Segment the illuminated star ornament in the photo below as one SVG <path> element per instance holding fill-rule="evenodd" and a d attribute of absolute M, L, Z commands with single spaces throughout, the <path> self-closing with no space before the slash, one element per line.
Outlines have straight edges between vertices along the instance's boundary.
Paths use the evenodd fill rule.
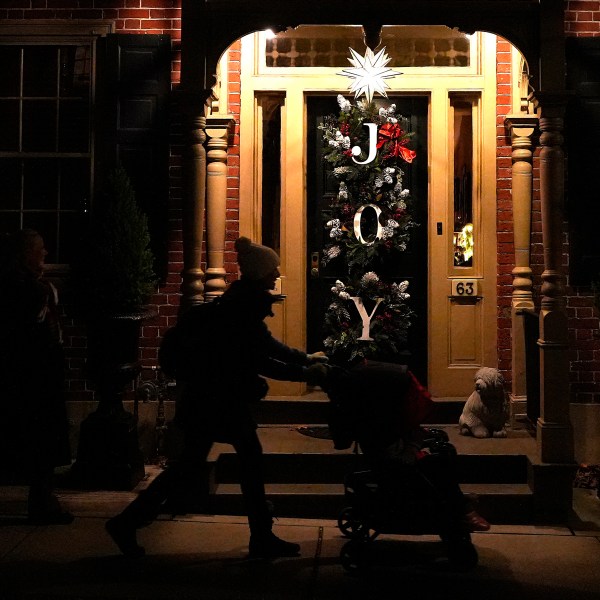
<path fill-rule="evenodd" d="M 385 53 L 385 47 L 375 54 L 367 47 L 364 57 L 360 56 L 355 50 L 349 48 L 352 58 L 348 59 L 354 68 L 343 69 L 339 74 L 350 78 L 353 80 L 349 86 L 349 90 L 355 94 L 357 100 L 363 93 L 370 104 L 375 92 L 387 98 L 386 88 L 390 88 L 385 80 L 402 74 L 385 66 L 390 62 L 391 58 Z"/>

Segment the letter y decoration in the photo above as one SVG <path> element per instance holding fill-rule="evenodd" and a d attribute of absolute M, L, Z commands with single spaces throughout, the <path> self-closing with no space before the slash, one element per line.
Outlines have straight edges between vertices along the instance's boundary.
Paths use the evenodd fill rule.
<path fill-rule="evenodd" d="M 376 303 L 370 315 L 366 311 L 362 298 L 357 296 L 355 296 L 350 298 L 354 303 L 358 311 L 361 318 L 363 327 L 361 336 L 358 340 L 371 341 L 374 339 L 370 337 L 370 326 L 371 320 L 383 298 L 377 298 Z"/>

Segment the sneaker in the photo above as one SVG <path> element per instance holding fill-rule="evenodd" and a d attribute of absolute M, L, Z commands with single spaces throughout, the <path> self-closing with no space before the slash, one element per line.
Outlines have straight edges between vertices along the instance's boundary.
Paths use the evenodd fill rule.
<path fill-rule="evenodd" d="M 29 514 L 28 519 L 28 523 L 34 525 L 66 525 L 71 524 L 74 520 L 74 515 L 67 511 L 59 510 L 43 512 L 37 512 Z"/>
<path fill-rule="evenodd" d="M 300 545 L 298 544 L 285 541 L 275 536 L 271 531 L 263 535 L 251 535 L 249 546 L 249 558 L 266 558 L 289 557 L 300 556 Z"/>
<path fill-rule="evenodd" d="M 468 529 L 472 532 L 481 532 L 488 531 L 491 527 L 489 522 L 486 521 L 486 520 L 474 510 L 469 512 L 464 515 L 464 522 Z"/>
<path fill-rule="evenodd" d="M 136 536 L 136 528 L 130 525 L 123 519 L 117 516 L 107 521 L 104 528 L 124 555 L 131 558 L 138 558 L 145 555 L 145 549 L 137 543 Z"/>

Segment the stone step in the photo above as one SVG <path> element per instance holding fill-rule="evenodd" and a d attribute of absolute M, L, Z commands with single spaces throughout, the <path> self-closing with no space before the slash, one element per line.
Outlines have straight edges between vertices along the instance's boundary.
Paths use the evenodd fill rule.
<path fill-rule="evenodd" d="M 343 484 L 266 484 L 266 491 L 268 499 L 273 502 L 276 517 L 337 519 L 346 504 Z M 460 486 L 464 493 L 477 495 L 477 510 L 493 524 L 529 524 L 533 522 L 533 496 L 528 484 L 465 484 Z M 221 483 L 216 486 L 211 495 L 207 512 L 214 514 L 245 515 L 245 510 L 239 485 L 231 483 Z"/>
<path fill-rule="evenodd" d="M 313 484 L 343 483 L 346 475 L 352 471 L 363 470 L 367 468 L 364 456 L 351 454 L 285 453 L 266 453 L 264 457 L 263 471 L 265 482 L 276 484 Z M 526 455 L 457 455 L 457 474 L 460 483 L 486 484 L 515 484 L 526 483 L 528 478 L 528 460 Z M 214 465 L 214 478 L 217 483 L 234 483 L 239 481 L 238 459 L 235 453 L 226 452 L 219 455 Z"/>
<path fill-rule="evenodd" d="M 301 518 L 336 518 L 344 504 L 344 479 L 348 473 L 366 468 L 364 456 L 354 453 L 352 448 L 340 451 L 334 449 L 330 439 L 308 436 L 301 433 L 305 426 L 297 424 L 262 425 L 258 431 L 264 451 L 264 468 L 266 488 L 270 499 L 275 503 L 277 515 Z M 442 427 L 457 450 L 458 479 L 464 492 L 474 493 L 479 496 L 479 509 L 490 522 L 509 524 L 533 524 L 533 495 L 527 482 L 536 448 L 535 439 L 526 431 L 509 431 L 506 439 L 477 439 L 459 434 L 456 424 Z M 224 444 L 215 444 L 209 458 L 212 469 L 212 491 L 209 511 L 218 514 L 245 514 L 239 487 L 237 458 L 231 446 Z"/>

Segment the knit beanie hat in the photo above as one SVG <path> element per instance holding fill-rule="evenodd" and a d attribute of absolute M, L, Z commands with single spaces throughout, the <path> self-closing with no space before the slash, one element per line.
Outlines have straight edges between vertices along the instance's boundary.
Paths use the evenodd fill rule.
<path fill-rule="evenodd" d="M 253 243 L 248 237 L 240 237 L 235 242 L 235 248 L 238 254 L 237 261 L 239 265 L 241 273 L 244 278 L 256 281 L 262 279 L 274 271 L 280 264 L 280 259 L 277 253 L 269 247 Z"/>

